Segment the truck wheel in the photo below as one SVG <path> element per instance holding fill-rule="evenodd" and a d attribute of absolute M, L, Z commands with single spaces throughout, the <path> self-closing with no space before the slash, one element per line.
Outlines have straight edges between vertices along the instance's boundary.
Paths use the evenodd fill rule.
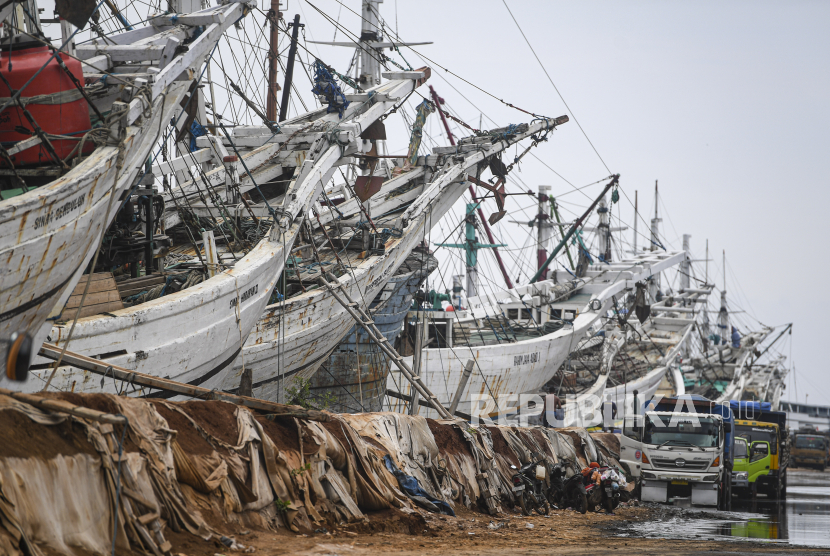
<path fill-rule="evenodd" d="M 779 476 L 774 483 L 771 488 L 771 493 L 770 493 L 775 500 L 780 500 L 781 498 L 782 485 L 781 482 L 781 477 Z"/>

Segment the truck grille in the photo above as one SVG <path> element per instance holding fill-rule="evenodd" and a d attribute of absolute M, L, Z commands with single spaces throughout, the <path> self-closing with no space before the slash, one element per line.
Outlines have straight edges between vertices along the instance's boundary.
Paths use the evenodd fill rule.
<path fill-rule="evenodd" d="M 673 459 L 652 457 L 651 460 L 656 468 L 679 470 L 706 470 L 709 466 L 709 462 L 704 460 L 686 460 L 683 458 L 679 458 Z M 677 465 L 678 460 L 685 462 L 681 465 Z"/>

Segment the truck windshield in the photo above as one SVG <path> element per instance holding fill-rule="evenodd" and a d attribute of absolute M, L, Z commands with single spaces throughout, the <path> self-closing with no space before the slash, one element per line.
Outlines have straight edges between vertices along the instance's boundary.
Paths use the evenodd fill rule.
<path fill-rule="evenodd" d="M 769 442 L 771 448 L 772 454 L 777 454 L 777 431 L 773 428 L 762 427 L 758 426 L 738 425 L 736 428 L 736 435 L 745 438 L 750 444 L 756 441 L 764 441 Z"/>
<path fill-rule="evenodd" d="M 720 422 L 714 418 L 697 416 L 658 415 L 648 414 L 644 436 L 644 443 L 658 445 L 674 445 L 678 446 L 689 445 L 706 448 L 719 446 L 720 440 Z"/>
<path fill-rule="evenodd" d="M 734 444 L 734 459 L 747 459 L 747 443 L 744 439 L 740 438 L 736 438 Z"/>
<path fill-rule="evenodd" d="M 825 449 L 825 441 L 824 437 L 814 436 L 804 436 L 800 435 L 796 436 L 795 447 L 805 449 Z"/>

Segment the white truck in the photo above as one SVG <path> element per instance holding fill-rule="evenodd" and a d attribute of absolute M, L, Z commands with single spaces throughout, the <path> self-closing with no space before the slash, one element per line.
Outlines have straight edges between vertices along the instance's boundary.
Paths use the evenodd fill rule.
<path fill-rule="evenodd" d="M 664 411 L 647 411 L 643 416 L 637 416 L 624 426 L 620 441 L 621 446 L 620 459 L 629 469 L 631 474 L 640 479 L 641 500 L 665 503 L 672 498 L 690 498 L 693 505 L 720 506 L 724 509 L 728 508 L 731 495 L 728 477 L 731 471 L 727 469 L 724 452 L 727 432 L 731 432 L 731 424 L 727 421 L 725 428 L 722 415 L 711 413 Z"/>

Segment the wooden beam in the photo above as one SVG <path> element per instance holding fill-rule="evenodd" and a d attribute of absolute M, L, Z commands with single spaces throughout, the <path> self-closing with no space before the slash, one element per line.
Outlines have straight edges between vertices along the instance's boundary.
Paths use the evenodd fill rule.
<path fill-rule="evenodd" d="M 184 14 L 167 14 L 156 17 L 150 20 L 151 25 L 158 27 L 165 26 L 181 25 L 196 26 L 204 26 L 216 23 L 221 24 L 225 22 L 224 5 L 215 7 L 196 12 Z"/>
<path fill-rule="evenodd" d="M 165 47 L 157 45 L 80 45 L 76 47 L 77 49 L 77 57 L 83 60 L 91 59 L 101 54 L 106 54 L 110 56 L 111 60 L 119 62 L 132 61 L 159 60 Z"/>
<path fill-rule="evenodd" d="M 158 175 L 169 174 L 185 170 L 195 164 L 210 161 L 213 155 L 211 148 L 204 148 L 188 154 L 165 162 L 161 162 L 153 165 L 151 170 L 154 175 Z"/>
<path fill-rule="evenodd" d="M 175 80 L 186 70 L 195 64 L 200 64 L 213 48 L 216 43 L 227 28 L 245 14 L 246 6 L 238 2 L 224 6 L 222 13 L 225 19 L 222 23 L 214 23 L 208 26 L 202 34 L 193 42 L 189 45 L 188 50 L 175 58 L 158 73 L 153 84 L 152 97 L 156 98 Z"/>
<path fill-rule="evenodd" d="M 96 72 L 101 72 L 106 73 L 113 66 L 110 56 L 106 54 L 100 54 L 82 61 L 82 63 L 85 67 L 85 70 L 92 70 Z"/>
<path fill-rule="evenodd" d="M 299 406 L 281 404 L 244 396 L 240 396 L 161 378 L 111 365 L 67 350 L 62 359 L 63 363 L 100 375 L 107 375 L 119 380 L 153 389 L 162 390 L 175 393 L 183 396 L 207 400 L 213 400 L 224 401 L 278 416 L 290 416 L 315 421 L 327 421 L 331 419 L 329 414 L 323 411 L 309 410 Z M 44 343 L 39 352 L 40 356 L 56 361 L 60 356 L 62 349 L 52 344 Z"/>

